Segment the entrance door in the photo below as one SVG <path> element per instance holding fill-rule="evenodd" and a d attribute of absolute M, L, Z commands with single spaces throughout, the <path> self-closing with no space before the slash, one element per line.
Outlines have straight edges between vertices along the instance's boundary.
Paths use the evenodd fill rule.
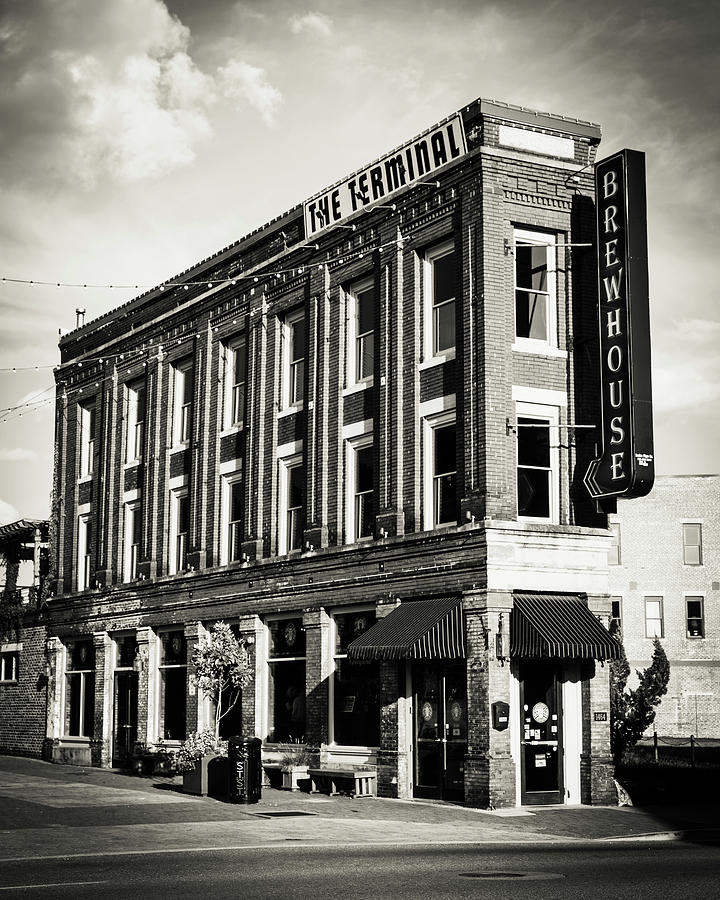
<path fill-rule="evenodd" d="M 138 676 L 135 671 L 119 671 L 115 673 L 114 696 L 113 767 L 120 767 L 126 764 L 131 755 L 134 743 L 137 739 Z"/>
<path fill-rule="evenodd" d="M 413 672 L 413 684 L 415 719 L 415 749 L 414 796 L 435 799 L 464 800 L 464 760 L 467 749 L 467 723 L 466 672 L 464 662 L 444 664 L 425 662 L 415 664 Z"/>
<path fill-rule="evenodd" d="M 563 769 L 562 717 L 560 697 L 559 668 L 554 662 L 523 662 L 520 667 L 521 755 L 521 801 L 524 805 L 562 803 L 564 799 Z"/>

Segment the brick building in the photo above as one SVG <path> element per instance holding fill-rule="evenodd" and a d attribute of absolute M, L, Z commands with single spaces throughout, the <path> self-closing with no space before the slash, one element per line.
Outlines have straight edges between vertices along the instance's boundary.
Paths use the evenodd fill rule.
<path fill-rule="evenodd" d="M 41 602 L 48 570 L 48 520 L 23 520 L 0 526 L 0 753 L 28 756 L 40 756 L 46 731 L 47 701 L 47 686 L 46 625 Z"/>
<path fill-rule="evenodd" d="M 620 626 L 628 660 L 633 670 L 647 667 L 652 657 L 652 640 L 656 635 L 662 640 L 670 665 L 669 691 L 658 707 L 654 727 L 659 735 L 671 737 L 720 737 L 720 498 L 720 475 L 660 476 L 651 495 L 636 502 L 618 502 L 618 515 L 610 518 L 614 537 L 610 558 L 610 578 L 612 613 Z"/>
<path fill-rule="evenodd" d="M 597 514 L 582 485 L 599 413 L 592 165 L 601 131 L 589 123 L 479 99 L 386 156 L 155 289 L 62 338 L 57 376 L 57 577 L 50 642 L 53 670 L 47 741 L 54 758 L 119 765 L 133 740 L 163 738 L 171 745 L 209 722 L 209 710 L 187 677 L 192 650 L 212 623 L 223 618 L 251 641 L 255 672 L 233 730 L 261 736 L 266 759 L 301 741 L 322 765 L 376 764 L 379 792 L 385 796 L 454 798 L 485 807 L 537 802 L 602 803 L 612 799 L 607 668 L 598 663 L 618 650 L 597 618 L 609 617 L 607 517 Z"/>

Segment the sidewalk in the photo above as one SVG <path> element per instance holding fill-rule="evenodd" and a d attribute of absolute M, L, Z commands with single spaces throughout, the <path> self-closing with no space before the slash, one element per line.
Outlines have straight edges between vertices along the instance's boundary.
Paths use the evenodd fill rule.
<path fill-rule="evenodd" d="M 258 804 L 241 805 L 183 794 L 179 777 L 141 778 L 116 771 L 56 765 L 32 759 L 0 756 L 0 801 L 3 811 L 0 832 L 0 859 L 169 851 L 260 848 L 270 846 L 408 844 L 528 843 L 546 842 L 568 844 L 641 838 L 647 840 L 713 840 L 719 837 L 716 806 L 689 806 L 644 810 L 633 807 L 541 807 L 491 811 L 476 810 L 450 804 L 370 798 L 331 797 L 265 789 Z"/>

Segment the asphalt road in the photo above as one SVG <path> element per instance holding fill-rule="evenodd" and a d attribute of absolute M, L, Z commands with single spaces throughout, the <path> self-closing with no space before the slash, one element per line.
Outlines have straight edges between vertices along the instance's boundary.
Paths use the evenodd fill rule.
<path fill-rule="evenodd" d="M 324 847 L 286 846 L 233 850 L 95 854 L 0 863 L 0 899 L 5 898 L 171 898 L 244 898 L 271 898 L 275 900 L 331 897 L 346 898 L 415 898 L 487 897 L 496 900 L 530 898 L 597 898 L 619 900 L 665 900 L 718 897 L 720 870 L 720 847 L 706 843 L 624 842 L 591 846 L 587 844 L 560 847 L 556 844 L 408 847 Z"/>

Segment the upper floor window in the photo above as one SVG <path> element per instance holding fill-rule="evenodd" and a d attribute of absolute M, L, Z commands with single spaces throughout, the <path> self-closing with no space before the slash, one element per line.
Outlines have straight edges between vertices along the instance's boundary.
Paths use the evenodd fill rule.
<path fill-rule="evenodd" d="M 304 375 L 306 348 L 305 320 L 304 309 L 300 309 L 286 315 L 283 325 L 283 408 L 298 407 L 303 403 L 305 392 Z"/>
<path fill-rule="evenodd" d="M 125 504 L 125 542 L 124 565 L 124 581 L 129 582 L 138 578 L 138 566 L 140 555 L 142 528 L 141 507 L 139 501 Z"/>
<path fill-rule="evenodd" d="M 701 638 L 705 637 L 704 621 L 704 605 L 702 596 L 686 596 L 686 636 L 692 638 Z"/>
<path fill-rule="evenodd" d="M 128 387 L 128 418 L 126 454 L 126 462 L 132 462 L 142 460 L 145 428 L 146 408 L 146 389 L 145 380 L 132 383 Z"/>
<path fill-rule="evenodd" d="M 0 682 L 16 682 L 18 679 L 18 661 L 19 655 L 17 651 L 5 651 L 0 653 Z"/>
<path fill-rule="evenodd" d="M 702 552 L 702 526 L 698 523 L 685 523 L 683 526 L 683 563 L 686 565 L 703 565 Z"/>
<path fill-rule="evenodd" d="M 611 600 L 611 617 L 610 619 L 611 633 L 616 634 L 620 636 L 622 632 L 622 598 L 618 596 L 613 596 L 609 599 Z"/>
<path fill-rule="evenodd" d="M 80 437 L 80 477 L 92 475 L 94 464 L 95 440 L 96 415 L 95 410 L 95 398 L 89 401 L 78 405 L 78 414 Z"/>
<path fill-rule="evenodd" d="M 374 371 L 375 290 L 374 281 L 369 278 L 352 286 L 348 294 L 348 334 L 347 339 L 348 361 L 348 384 L 368 383 L 372 378 Z"/>
<path fill-rule="evenodd" d="M 222 489 L 222 528 L 221 565 L 240 561 L 242 557 L 242 522 L 243 500 L 243 483 L 241 473 L 235 473 L 223 478 Z"/>
<path fill-rule="evenodd" d="M 517 500 L 519 517 L 541 521 L 558 521 L 558 484 L 559 462 L 556 437 L 558 420 L 558 408 L 522 403 L 517 403 Z"/>
<path fill-rule="evenodd" d="M 456 340 L 456 307 L 457 285 L 456 258 L 453 242 L 447 242 L 430 250 L 426 256 L 426 298 L 425 309 L 426 323 L 426 358 L 451 355 L 455 352 Z"/>
<path fill-rule="evenodd" d="M 304 492 L 304 470 L 301 456 L 296 456 L 280 461 L 280 497 L 278 531 L 278 553 L 282 554 L 302 548 Z"/>
<path fill-rule="evenodd" d="M 452 409 L 438 415 L 425 419 L 424 438 L 424 480 L 425 484 L 424 497 L 424 528 L 427 530 L 444 525 L 457 524 L 457 479 L 455 410 Z"/>
<path fill-rule="evenodd" d="M 543 347 L 554 347 L 556 343 L 556 295 L 555 262 L 556 242 L 554 236 L 516 229 L 514 233 L 515 265 L 515 326 L 516 342 L 522 349 L 542 351 Z"/>
<path fill-rule="evenodd" d="M 243 335 L 228 341 L 224 346 L 224 358 L 225 366 L 223 423 L 225 428 L 240 427 L 244 423 L 245 409 L 247 358 L 245 336 Z"/>
<path fill-rule="evenodd" d="M 187 566 L 187 556 L 189 533 L 189 520 L 190 516 L 188 492 L 186 488 L 171 492 L 170 529 L 170 546 L 169 575 L 184 571 Z"/>
<path fill-rule="evenodd" d="M 90 586 L 91 568 L 92 521 L 90 515 L 81 515 L 78 520 L 77 567 L 77 590 L 81 591 L 85 590 Z"/>
<path fill-rule="evenodd" d="M 186 359 L 174 365 L 174 386 L 173 390 L 174 402 L 173 441 L 176 446 L 188 442 L 190 437 L 193 391 L 193 382 L 192 359 Z"/>
<path fill-rule="evenodd" d="M 663 596 L 648 596 L 644 597 L 645 609 L 646 638 L 664 638 L 664 632 L 663 601 Z"/>
<path fill-rule="evenodd" d="M 349 543 L 373 537 L 375 528 L 374 475 L 374 450 L 372 433 L 347 442 L 347 471 L 348 499 L 346 525 L 346 541 Z"/>
<path fill-rule="evenodd" d="M 615 566 L 621 565 L 621 536 L 620 523 L 614 522 L 609 525 L 610 534 L 612 541 L 608 554 L 608 565 Z"/>

